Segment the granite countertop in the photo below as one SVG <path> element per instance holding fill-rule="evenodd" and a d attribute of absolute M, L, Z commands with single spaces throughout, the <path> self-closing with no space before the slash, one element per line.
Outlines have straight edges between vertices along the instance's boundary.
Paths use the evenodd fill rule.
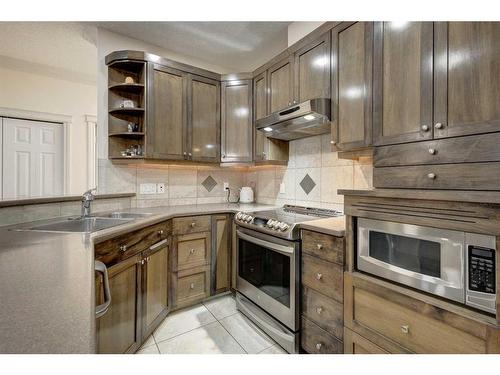
<path fill-rule="evenodd" d="M 135 220 L 129 223 L 90 234 L 80 233 L 64 233 L 25 231 L 13 231 L 8 229 L 34 225 L 25 223 L 0 228 L 0 353 L 95 353 L 95 346 L 94 257 L 94 243 L 177 216 L 270 209 L 276 206 L 249 204 L 207 204 L 122 210 L 126 212 L 147 212 L 153 215 Z"/>
<path fill-rule="evenodd" d="M 8 229 L 34 226 L 33 222 L 3 227 L 0 228 L 0 353 L 94 353 L 96 349 L 95 345 L 94 258 L 94 244 L 125 233 L 175 217 L 184 216 L 271 209 L 277 206 L 253 204 L 207 204 L 128 209 L 121 211 L 126 212 L 151 213 L 150 216 L 139 218 L 128 223 L 89 234 L 24 231 L 13 231 Z M 345 221 L 343 217 L 311 220 L 301 227 L 337 236 L 343 236 Z M 43 220 L 43 222 L 58 221 L 59 218 L 52 220 Z"/>

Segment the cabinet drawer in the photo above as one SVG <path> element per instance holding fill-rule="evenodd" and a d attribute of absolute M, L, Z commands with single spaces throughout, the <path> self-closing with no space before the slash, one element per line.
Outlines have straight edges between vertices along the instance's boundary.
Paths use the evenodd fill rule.
<path fill-rule="evenodd" d="M 171 232 L 171 222 L 167 221 L 144 228 L 125 235 L 118 236 L 100 243 L 95 246 L 95 258 L 103 262 L 108 266 L 115 264 L 132 256 L 148 248 L 152 245 L 168 237 Z"/>
<path fill-rule="evenodd" d="M 440 353 L 484 353 L 490 350 L 495 350 L 491 344 L 489 349 L 487 341 L 490 337 L 493 343 L 497 343 L 499 331 L 491 326 L 455 313 L 384 287 L 385 282 L 377 281 L 373 282 L 367 281 L 365 277 L 359 278 L 346 274 L 345 310 L 345 326 L 387 350 L 391 352 L 409 352 L 435 354 Z M 466 313 L 479 317 L 481 315 L 466 311 Z M 407 290 L 399 286 L 398 289 Z"/>
<path fill-rule="evenodd" d="M 301 321 L 301 347 L 307 352 L 311 354 L 339 354 L 343 353 L 343 343 L 339 340 L 303 316 Z"/>
<path fill-rule="evenodd" d="M 181 307 L 184 305 L 192 304 L 209 296 L 209 267 L 203 266 L 187 270 L 178 272 L 177 277 L 177 286 L 176 307 Z"/>
<path fill-rule="evenodd" d="M 302 287 L 302 314 L 320 327 L 341 340 L 343 337 L 343 304 L 337 302 L 330 298 L 307 287 Z"/>
<path fill-rule="evenodd" d="M 408 165 L 420 165 L 474 162 L 487 162 L 500 161 L 500 148 L 496 146 L 500 143 L 500 133 L 487 134 L 419 142 L 397 145 L 378 147 L 374 149 L 373 162 L 375 167 L 397 166 Z"/>
<path fill-rule="evenodd" d="M 321 259 L 304 254 L 302 254 L 302 283 L 306 286 L 321 292 L 327 296 L 332 298 L 339 302 L 343 302 L 343 266 L 322 260 Z"/>
<path fill-rule="evenodd" d="M 344 328 L 344 354 L 390 354 L 386 351 L 362 336 L 354 332 L 347 328 Z"/>
<path fill-rule="evenodd" d="M 196 216 L 177 218 L 173 219 L 173 234 L 185 234 L 202 232 L 206 231 L 210 231 L 211 223 L 210 216 L 206 215 L 207 216 Z"/>
<path fill-rule="evenodd" d="M 307 230 L 302 230 L 302 251 L 310 255 L 316 256 L 322 259 L 343 265 L 344 261 L 344 238 L 331 236 Z"/>
<path fill-rule="evenodd" d="M 206 233 L 198 233 L 182 236 L 178 236 L 177 241 L 177 269 L 181 270 L 183 269 L 190 268 L 201 265 L 205 265 L 210 263 L 210 233 L 204 232 Z"/>
<path fill-rule="evenodd" d="M 373 183 L 375 188 L 412 188 L 435 189 L 479 190 L 500 190 L 500 162 L 496 163 L 490 163 L 443 164 L 440 165 L 393 167 L 374 168 L 373 177 Z"/>

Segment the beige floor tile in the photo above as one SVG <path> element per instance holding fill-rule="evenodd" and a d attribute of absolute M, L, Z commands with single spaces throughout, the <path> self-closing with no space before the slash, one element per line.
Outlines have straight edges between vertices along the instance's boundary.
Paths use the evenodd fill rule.
<path fill-rule="evenodd" d="M 220 320 L 224 318 L 237 313 L 235 298 L 231 295 L 227 295 L 222 297 L 216 298 L 206 302 L 204 304 L 210 312 L 214 315 L 216 319 Z"/>
<path fill-rule="evenodd" d="M 139 350 L 146 348 L 153 345 L 156 345 L 156 343 L 154 339 L 153 335 L 150 335 L 145 341 Z"/>
<path fill-rule="evenodd" d="M 244 351 L 219 322 L 214 322 L 181 335 L 165 341 L 160 342 L 158 346 L 161 354 L 244 354 Z"/>
<path fill-rule="evenodd" d="M 160 354 L 160 353 L 156 344 L 143 348 L 142 348 L 135 354 Z"/>
<path fill-rule="evenodd" d="M 278 345 L 274 345 L 264 350 L 257 354 L 288 354 L 285 350 Z"/>

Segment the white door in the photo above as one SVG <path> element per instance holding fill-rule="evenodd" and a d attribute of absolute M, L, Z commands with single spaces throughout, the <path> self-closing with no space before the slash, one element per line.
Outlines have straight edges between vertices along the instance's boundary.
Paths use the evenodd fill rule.
<path fill-rule="evenodd" d="M 64 191 L 64 133 L 62 124 L 18 119 L 3 118 L 3 137 L 2 158 L 3 174 L 2 178 L 3 192 L 3 198 L 18 198 L 57 195 L 62 195 Z"/>

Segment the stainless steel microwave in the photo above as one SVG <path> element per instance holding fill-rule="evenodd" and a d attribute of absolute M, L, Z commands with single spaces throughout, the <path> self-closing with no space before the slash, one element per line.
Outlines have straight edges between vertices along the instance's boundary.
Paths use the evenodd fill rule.
<path fill-rule="evenodd" d="M 496 313 L 496 284 L 495 275 L 496 245 L 494 236 L 471 233 L 371 219 L 359 218 L 357 222 L 357 268 L 362 271 L 476 308 L 492 313 Z"/>

